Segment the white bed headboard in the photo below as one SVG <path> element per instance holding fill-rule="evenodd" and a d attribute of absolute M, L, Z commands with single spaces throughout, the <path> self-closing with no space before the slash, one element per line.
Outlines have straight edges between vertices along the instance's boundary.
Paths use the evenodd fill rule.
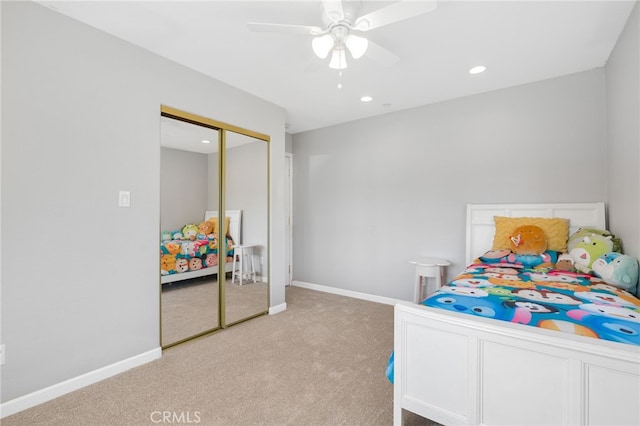
<path fill-rule="evenodd" d="M 233 240 L 236 245 L 241 245 L 241 224 L 242 210 L 226 210 L 226 217 L 230 218 L 229 230 L 229 234 Z M 204 221 L 212 217 L 218 217 L 218 211 L 205 211 Z"/>
<path fill-rule="evenodd" d="M 492 248 L 495 229 L 494 216 L 519 217 L 565 218 L 570 220 L 570 235 L 581 227 L 593 227 L 606 230 L 605 205 L 603 201 L 594 203 L 568 203 L 546 204 L 467 204 L 466 240 L 466 264 L 470 265 L 473 260 Z"/>

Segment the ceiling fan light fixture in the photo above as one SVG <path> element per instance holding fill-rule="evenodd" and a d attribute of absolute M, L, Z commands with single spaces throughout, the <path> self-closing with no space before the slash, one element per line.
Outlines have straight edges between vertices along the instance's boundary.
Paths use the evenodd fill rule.
<path fill-rule="evenodd" d="M 329 66 L 330 68 L 339 70 L 347 68 L 346 56 L 344 47 L 337 47 L 334 48 Z"/>
<path fill-rule="evenodd" d="M 334 46 L 334 40 L 332 34 L 326 34 L 322 36 L 316 37 L 312 40 L 312 47 L 314 52 L 318 57 L 322 59 L 326 58 L 331 50 Z"/>
<path fill-rule="evenodd" d="M 345 43 L 350 52 L 354 59 L 358 59 L 364 55 L 368 47 L 368 41 L 366 38 L 357 36 L 352 34 L 349 34 L 346 39 Z"/>

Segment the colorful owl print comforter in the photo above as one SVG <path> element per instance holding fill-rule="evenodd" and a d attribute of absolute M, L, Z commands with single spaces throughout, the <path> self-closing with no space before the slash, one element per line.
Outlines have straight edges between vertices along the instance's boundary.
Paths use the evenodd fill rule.
<path fill-rule="evenodd" d="M 588 275 L 557 270 L 552 267 L 527 268 L 520 264 L 490 264 L 477 260 L 447 285 L 442 287 L 421 303 L 427 306 L 487 318 L 495 319 L 578 335 L 640 346 L 640 300 L 624 290 L 605 283 L 598 278 Z"/>

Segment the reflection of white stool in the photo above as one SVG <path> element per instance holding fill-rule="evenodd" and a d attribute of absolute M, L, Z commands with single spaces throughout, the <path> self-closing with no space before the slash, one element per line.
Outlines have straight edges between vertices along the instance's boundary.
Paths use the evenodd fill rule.
<path fill-rule="evenodd" d="M 422 301 L 423 285 L 427 284 L 426 281 L 427 278 L 434 278 L 436 287 L 433 291 L 427 291 L 427 296 L 434 292 L 444 284 L 444 273 L 443 268 L 450 265 L 449 261 L 443 259 L 430 257 L 420 257 L 415 260 L 408 262 L 416 265 L 416 277 L 414 295 L 414 303 L 419 303 Z"/>
<path fill-rule="evenodd" d="M 234 247 L 235 252 L 233 257 L 232 278 L 232 283 L 235 283 L 236 273 L 236 258 L 239 258 L 239 285 L 243 285 L 243 279 L 252 280 L 255 284 L 256 280 L 256 273 L 255 269 L 253 248 L 258 246 L 254 244 L 248 245 L 239 245 Z M 245 260 L 245 256 L 247 256 L 246 263 Z M 250 270 L 246 270 L 249 268 L 250 266 Z"/>

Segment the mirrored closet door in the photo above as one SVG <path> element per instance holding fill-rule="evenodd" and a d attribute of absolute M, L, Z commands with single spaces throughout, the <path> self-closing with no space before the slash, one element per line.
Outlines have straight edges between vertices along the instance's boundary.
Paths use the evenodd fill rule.
<path fill-rule="evenodd" d="M 166 346 L 219 327 L 219 290 L 217 253 L 209 237 L 203 238 L 203 232 L 214 231 L 201 225 L 205 220 L 205 212 L 217 210 L 218 198 L 211 196 L 210 185 L 217 182 L 218 171 L 219 130 L 169 117 L 161 116 L 161 207 L 160 211 L 161 235 L 161 271 L 161 332 L 162 346 Z"/>
<path fill-rule="evenodd" d="M 236 263 L 231 280 L 226 280 L 225 291 L 225 324 L 229 325 L 239 321 L 265 312 L 268 308 L 268 181 L 268 143 L 260 139 L 228 130 L 225 140 L 225 204 L 227 209 L 242 209 L 242 232 L 234 250 Z"/>
<path fill-rule="evenodd" d="M 165 348 L 265 313 L 268 309 L 268 136 L 163 106 L 161 120 L 161 215 L 160 219 L 161 345 Z"/>

